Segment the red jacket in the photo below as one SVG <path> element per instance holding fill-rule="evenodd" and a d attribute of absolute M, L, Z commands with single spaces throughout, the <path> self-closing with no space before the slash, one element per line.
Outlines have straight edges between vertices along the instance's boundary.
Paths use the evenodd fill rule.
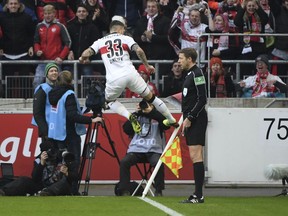
<path fill-rule="evenodd" d="M 47 26 L 44 21 L 37 25 L 34 37 L 34 46 L 35 54 L 38 50 L 43 51 L 43 55 L 41 57 L 42 60 L 53 60 L 59 57 L 63 60 L 67 57 L 71 46 L 71 40 L 68 32 L 66 28 L 63 24 L 60 23 L 55 21 Z"/>

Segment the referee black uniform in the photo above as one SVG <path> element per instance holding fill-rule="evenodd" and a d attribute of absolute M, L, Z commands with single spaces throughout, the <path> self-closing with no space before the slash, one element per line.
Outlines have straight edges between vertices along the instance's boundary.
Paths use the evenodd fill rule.
<path fill-rule="evenodd" d="M 205 108 L 207 101 L 206 84 L 204 75 L 201 69 L 196 65 L 189 69 L 183 85 L 182 98 L 182 105 L 183 119 L 188 118 L 191 122 L 191 126 L 184 131 L 186 139 L 187 145 L 200 145 L 205 146 L 205 137 L 208 120 L 207 115 Z"/>

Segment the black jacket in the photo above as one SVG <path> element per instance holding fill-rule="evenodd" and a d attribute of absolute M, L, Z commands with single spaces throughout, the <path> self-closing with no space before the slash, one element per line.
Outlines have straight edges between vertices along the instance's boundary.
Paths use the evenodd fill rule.
<path fill-rule="evenodd" d="M 66 114 L 66 127 L 67 137 L 78 136 L 76 132 L 75 125 L 75 123 L 88 124 L 92 122 L 91 118 L 90 117 L 81 115 L 78 113 L 76 99 L 74 94 L 70 94 L 72 95 L 67 96 L 65 104 Z M 73 87 L 69 85 L 65 86 L 57 86 L 52 89 L 49 93 L 49 101 L 52 105 L 56 106 L 60 98 L 64 95 L 66 91 L 71 90 L 73 90 Z"/>
<path fill-rule="evenodd" d="M 47 124 L 45 115 L 46 111 L 45 112 L 46 100 L 47 96 L 44 90 L 40 86 L 37 92 L 35 92 L 33 100 L 33 115 L 38 127 L 38 132 L 39 136 L 45 138 L 45 137 L 48 138 L 48 124 Z"/>
<path fill-rule="evenodd" d="M 3 34 L 0 45 L 0 48 L 3 49 L 5 54 L 18 55 L 27 52 L 30 47 L 33 47 L 33 41 L 35 29 L 35 24 L 30 16 L 23 12 L 24 8 L 23 3 L 20 12 L 14 13 L 6 12 L 0 13 L 0 24 Z"/>
<path fill-rule="evenodd" d="M 231 78 L 231 74 L 227 74 L 224 76 L 224 80 L 227 94 L 228 99 L 230 97 L 235 97 L 236 95 L 236 91 L 235 86 L 232 79 Z M 216 85 L 210 85 L 210 96 L 211 98 L 215 98 L 216 96 Z M 218 78 L 216 78 L 215 81 L 216 84 L 218 79 Z"/>
<path fill-rule="evenodd" d="M 288 32 L 288 27 L 287 23 L 288 19 L 288 11 L 284 6 L 280 6 L 282 5 L 282 1 L 273 0 L 269 0 L 269 4 L 272 12 L 275 18 L 276 26 L 276 33 L 287 34 Z M 288 50 L 288 37 L 286 36 L 278 36 L 275 43 L 274 47 L 280 50 Z"/>
<path fill-rule="evenodd" d="M 71 38 L 72 43 L 71 50 L 72 50 L 74 54 L 74 58 L 77 59 L 80 57 L 83 51 L 93 44 L 93 42 L 100 38 L 100 34 L 98 28 L 92 23 L 88 21 L 85 21 L 82 23 L 79 22 L 77 17 L 67 23 L 67 29 Z"/>
<path fill-rule="evenodd" d="M 243 17 L 245 13 L 246 10 L 241 7 L 241 5 L 238 5 L 237 12 L 237 13 L 234 20 L 234 24 L 238 27 L 240 32 L 243 33 L 244 28 L 245 24 L 247 26 L 251 26 L 251 24 L 245 23 Z M 259 33 L 265 33 L 265 26 L 268 22 L 269 18 L 265 11 L 260 7 L 254 12 L 257 13 L 260 19 L 261 23 L 261 32 Z M 251 41 L 250 43 L 253 52 L 261 53 L 265 53 L 266 49 L 266 44 L 264 43 L 260 43 Z M 243 47 L 245 44 L 243 40 L 243 37 L 239 37 L 241 38 L 240 41 Z M 250 17 L 248 22 L 250 23 L 252 22 L 251 17 Z M 263 37 L 264 39 L 266 38 L 264 37 Z"/>
<path fill-rule="evenodd" d="M 61 166 L 61 160 L 53 161 L 46 161 L 46 165 L 43 166 L 40 162 L 39 163 L 40 158 L 36 158 L 34 162 L 34 164 L 32 172 L 32 177 L 33 181 L 37 184 L 42 184 L 43 187 L 47 187 L 50 186 L 58 181 L 63 178 L 64 174 L 56 170 L 60 169 L 58 167 L 59 163 Z M 68 175 L 66 179 L 70 183 L 78 179 L 78 173 L 74 171 L 78 169 L 75 169 L 76 164 L 73 161 L 68 167 Z M 56 177 L 58 178 L 56 180 L 55 176 Z M 48 173 L 52 171 L 52 173 Z"/>
<path fill-rule="evenodd" d="M 183 83 L 184 83 L 185 75 L 183 71 L 183 74 L 181 78 L 177 79 L 175 78 L 173 74 L 169 74 L 167 78 L 164 79 L 164 89 L 162 95 L 162 97 L 167 97 L 173 95 L 182 91 Z"/>
<path fill-rule="evenodd" d="M 151 43 L 149 42 L 144 42 L 140 39 L 145 30 L 146 32 L 148 21 L 147 16 L 143 16 L 138 20 L 133 36 L 134 39 L 144 51 L 148 59 L 154 59 L 167 60 L 171 60 L 175 58 L 175 53 L 172 47 L 169 43 L 168 38 L 168 32 L 170 24 L 170 19 L 166 17 L 159 14 L 153 21 L 154 31 L 155 34 L 152 36 Z"/>
<path fill-rule="evenodd" d="M 205 107 L 207 100 L 206 86 L 205 79 L 204 75 L 201 69 L 195 65 L 190 69 L 189 69 L 183 85 L 182 98 L 182 110 L 184 119 L 188 116 L 190 121 L 190 119 L 196 119 L 201 111 L 205 111 Z"/>
<path fill-rule="evenodd" d="M 95 26 L 97 26 L 102 38 L 102 32 L 108 32 L 109 30 L 109 16 L 105 9 L 104 9 L 99 5 L 98 1 L 96 1 L 96 5 L 92 6 L 86 0 L 85 4 L 87 8 L 89 13 L 88 18 Z M 98 17 L 94 20 L 92 20 L 93 15 L 96 8 L 99 9 L 100 9 L 100 16 Z"/>

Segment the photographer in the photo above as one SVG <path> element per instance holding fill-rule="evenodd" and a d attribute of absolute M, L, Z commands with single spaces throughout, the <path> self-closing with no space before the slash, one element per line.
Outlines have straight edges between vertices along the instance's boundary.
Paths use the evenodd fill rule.
<path fill-rule="evenodd" d="M 20 196 L 33 195 L 39 193 L 38 195 L 43 196 L 71 195 L 71 183 L 77 178 L 78 174 L 72 171 L 75 170 L 74 155 L 70 153 L 65 152 L 62 160 L 62 154 L 55 143 L 50 141 L 51 140 L 47 140 L 41 144 L 40 143 L 41 154 L 34 159 L 34 165 L 32 173 L 32 177 L 22 176 L 9 183 L 2 187 L 0 191 L 0 195 L 5 196 Z"/>
<path fill-rule="evenodd" d="M 165 146 L 165 137 L 164 130 L 170 129 L 162 123 L 165 118 L 153 105 L 146 102 L 147 101 L 142 100 L 139 104 L 138 110 L 134 113 L 137 117 L 142 129 L 140 134 L 135 133 L 129 120 L 123 126 L 124 132 L 128 135 L 133 137 L 129 145 L 126 156 L 121 160 L 120 165 L 120 181 L 119 185 L 120 195 L 129 195 L 132 193 L 129 191 L 130 175 L 130 167 L 138 163 L 144 163 L 149 162 L 152 167 L 155 167 L 162 153 Z M 159 170 L 155 178 L 155 196 L 162 196 L 162 191 L 164 188 L 164 166 L 162 165 Z"/>
<path fill-rule="evenodd" d="M 48 93 L 49 101 L 52 105 L 49 118 L 49 122 L 50 128 L 48 133 L 48 137 L 53 139 L 58 142 L 58 146 L 62 145 L 64 148 L 67 147 L 67 150 L 75 155 L 75 160 L 77 173 L 80 164 L 81 144 L 81 140 L 80 135 L 86 134 L 86 129 L 84 124 L 96 123 L 97 122 L 102 122 L 102 118 L 99 117 L 93 118 L 87 116 L 83 116 L 81 112 L 79 103 L 75 95 L 72 83 L 73 79 L 72 75 L 70 71 L 62 71 L 59 75 L 57 85 Z M 78 184 L 76 179 L 72 187 L 72 192 L 74 195 L 78 195 Z"/>
<path fill-rule="evenodd" d="M 78 174 L 76 169 L 75 156 L 71 153 L 65 152 L 61 152 L 58 148 L 56 143 L 48 140 L 48 141 L 40 145 L 41 153 L 39 157 L 37 157 L 34 163 L 34 168 L 32 174 L 32 178 L 35 183 L 39 185 L 42 184 L 43 188 L 39 193 L 40 196 L 47 196 L 68 195 L 72 195 L 72 185 L 73 181 L 77 181 Z"/>

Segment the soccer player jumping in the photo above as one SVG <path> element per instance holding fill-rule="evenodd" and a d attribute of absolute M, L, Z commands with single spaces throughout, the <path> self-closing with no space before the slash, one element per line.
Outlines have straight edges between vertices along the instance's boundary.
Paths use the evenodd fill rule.
<path fill-rule="evenodd" d="M 179 127 L 178 123 L 172 115 L 163 101 L 154 95 L 149 89 L 146 83 L 136 70 L 130 59 L 129 51 L 134 51 L 150 73 L 154 73 L 155 69 L 153 66 L 148 64 L 146 56 L 144 52 L 131 36 L 124 35 L 126 23 L 123 17 L 122 19 L 112 20 L 110 27 L 110 32 L 111 33 L 96 41 L 88 48 L 84 51 L 79 59 L 80 63 L 90 63 L 89 57 L 100 52 L 106 71 L 106 77 L 105 98 L 109 108 L 120 115 L 124 116 L 131 121 L 134 130 L 137 134 L 141 132 L 141 127 L 136 117 L 127 110 L 124 105 L 120 103 L 117 99 L 126 87 L 132 91 L 140 95 L 149 103 L 152 103 L 158 111 L 162 113 L 167 118 L 162 122 L 167 126 Z"/>

